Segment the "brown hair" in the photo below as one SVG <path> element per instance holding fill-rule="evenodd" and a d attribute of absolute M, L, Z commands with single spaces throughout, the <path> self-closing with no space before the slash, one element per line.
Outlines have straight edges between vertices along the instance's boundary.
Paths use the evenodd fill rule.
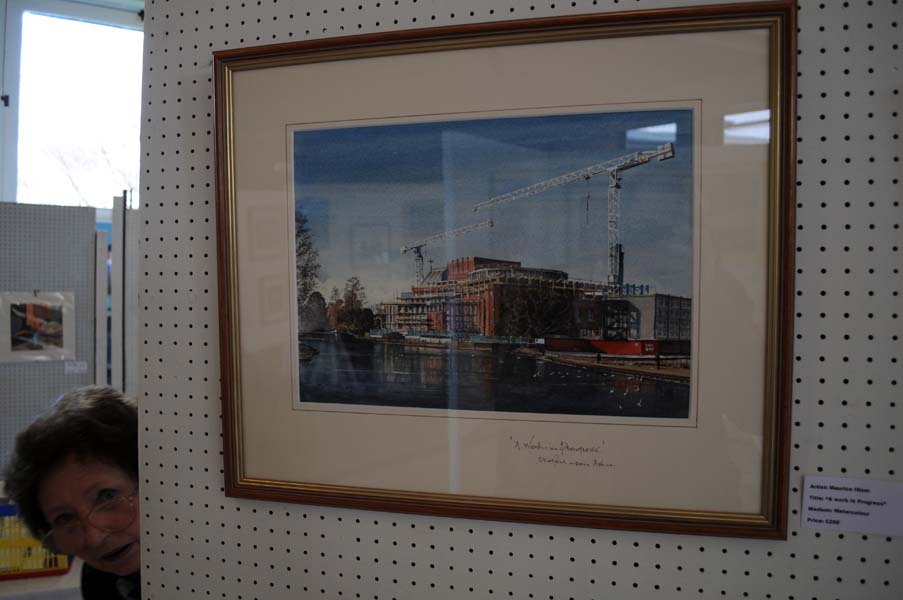
<path fill-rule="evenodd" d="M 46 476 L 65 459 L 71 456 L 82 462 L 99 462 L 120 468 L 138 483 L 138 421 L 136 404 L 111 387 L 91 386 L 75 389 L 59 398 L 50 409 L 17 435 L 13 456 L 5 472 L 5 491 L 18 506 L 19 516 L 35 537 L 40 537 L 51 528 L 38 503 L 38 491 Z"/>

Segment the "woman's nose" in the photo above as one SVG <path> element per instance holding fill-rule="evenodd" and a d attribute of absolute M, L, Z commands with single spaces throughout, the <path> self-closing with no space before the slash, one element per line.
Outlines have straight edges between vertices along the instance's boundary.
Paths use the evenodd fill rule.
<path fill-rule="evenodd" d="M 88 547 L 95 547 L 101 544 L 107 536 L 109 532 L 103 529 L 97 527 L 89 523 L 83 523 L 84 537 L 84 544 Z"/>

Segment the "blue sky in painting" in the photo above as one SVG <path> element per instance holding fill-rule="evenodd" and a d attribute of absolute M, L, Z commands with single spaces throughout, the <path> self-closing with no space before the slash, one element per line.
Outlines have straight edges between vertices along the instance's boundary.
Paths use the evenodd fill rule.
<path fill-rule="evenodd" d="M 458 120 L 414 124 L 337 127 L 293 132 L 295 205 L 308 217 L 324 270 L 321 291 L 326 295 L 352 275 L 362 278 L 372 303 L 391 299 L 414 283 L 414 259 L 400 253 L 401 246 L 437 233 L 492 218 L 496 226 L 449 239 L 424 250 L 437 269 L 453 258 L 472 255 L 522 261 L 523 266 L 562 269 L 573 278 L 603 281 L 607 278 L 607 175 L 561 185 L 534 196 L 475 213 L 475 203 L 574 170 L 673 140 L 676 157 L 666 161 L 657 161 L 623 172 L 621 238 L 625 251 L 625 283 L 648 284 L 660 292 L 690 296 L 692 281 L 692 110 L 659 110 L 548 116 Z"/>

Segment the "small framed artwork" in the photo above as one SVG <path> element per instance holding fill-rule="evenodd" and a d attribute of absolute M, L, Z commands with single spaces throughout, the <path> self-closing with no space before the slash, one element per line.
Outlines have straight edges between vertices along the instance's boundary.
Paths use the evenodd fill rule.
<path fill-rule="evenodd" d="M 786 535 L 788 407 L 793 292 L 795 7 L 783 1 L 502 22 L 318 40 L 215 52 L 220 326 L 226 485 L 228 495 L 365 508 L 596 527 L 777 538 Z"/>
<path fill-rule="evenodd" d="M 0 292 L 0 362 L 19 362 L 75 359 L 75 323 L 74 294 L 70 292 Z"/>

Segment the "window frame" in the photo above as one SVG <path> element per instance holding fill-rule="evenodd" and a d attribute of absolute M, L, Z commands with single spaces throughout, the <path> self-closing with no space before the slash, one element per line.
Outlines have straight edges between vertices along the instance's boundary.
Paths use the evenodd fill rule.
<path fill-rule="evenodd" d="M 2 111 L 0 118 L 0 201 L 16 202 L 18 181 L 18 145 L 20 73 L 23 19 L 25 12 L 121 28 L 143 31 L 143 0 L 115 0 L 90 2 L 74 0 L 0 0 L 0 9 L 3 13 L 4 26 L 0 34 L 0 42 L 4 51 L 3 59 L 0 63 L 2 91 L 8 105 L 0 104 Z"/>

